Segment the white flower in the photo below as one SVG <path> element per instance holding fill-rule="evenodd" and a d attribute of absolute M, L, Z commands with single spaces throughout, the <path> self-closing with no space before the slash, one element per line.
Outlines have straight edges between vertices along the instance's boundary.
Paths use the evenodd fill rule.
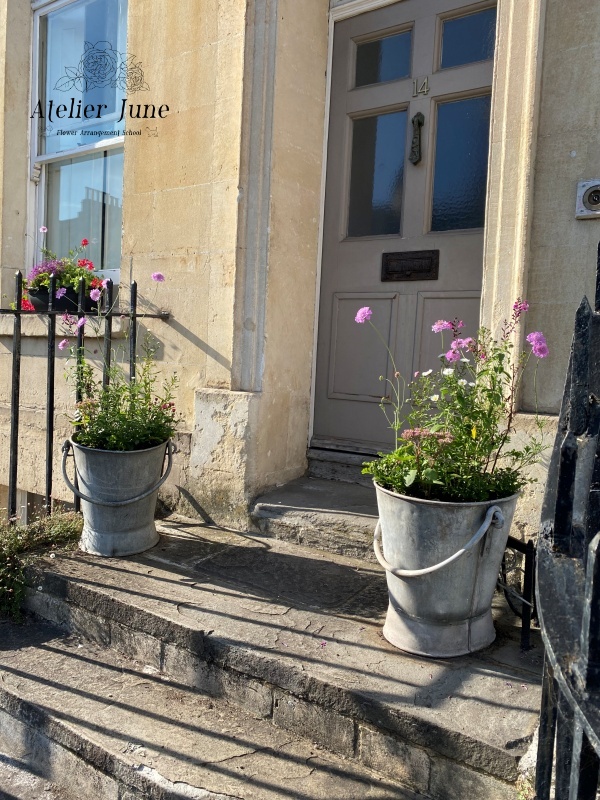
<path fill-rule="evenodd" d="M 468 385 L 472 387 L 474 387 L 476 385 L 475 382 L 469 382 L 469 384 Z"/>
<path fill-rule="evenodd" d="M 463 358 L 460 359 L 460 361 L 465 363 L 469 363 L 469 359 L 463 357 Z"/>
<path fill-rule="evenodd" d="M 429 369 L 429 370 L 422 372 L 422 376 L 425 377 L 429 376 L 432 372 L 432 369 Z"/>
<path fill-rule="evenodd" d="M 439 395 L 437 394 L 435 394 L 431 396 L 430 399 L 432 402 L 437 402 L 439 399 Z"/>
<path fill-rule="evenodd" d="M 464 386 L 468 383 L 467 382 L 465 379 L 459 379 L 458 382 L 459 385 Z"/>
<path fill-rule="evenodd" d="M 442 370 L 442 374 L 445 376 L 448 376 L 453 374 L 454 370 L 451 368 L 446 368 Z"/>

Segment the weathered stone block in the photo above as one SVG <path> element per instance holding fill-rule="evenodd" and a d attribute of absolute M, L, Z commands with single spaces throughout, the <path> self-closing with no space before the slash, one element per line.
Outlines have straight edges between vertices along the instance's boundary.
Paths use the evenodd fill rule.
<path fill-rule="evenodd" d="M 359 726 L 358 750 L 357 755 L 360 761 L 368 767 L 415 789 L 420 792 L 427 793 L 430 779 L 430 758 L 424 750 L 409 745 L 393 737 L 387 736 L 379 732 L 363 726 Z"/>
<path fill-rule="evenodd" d="M 431 776 L 428 793 L 431 797 L 443 800 L 465 800 L 465 798 L 477 798 L 477 800 L 515 800 L 516 792 L 514 784 L 510 784 L 467 768 L 453 761 L 437 758 L 431 761 Z"/>
<path fill-rule="evenodd" d="M 349 757 L 354 757 L 354 722 L 350 719 L 328 710 L 279 691 L 274 691 L 273 720 L 276 725 L 294 732 L 328 748 L 335 753 Z"/>

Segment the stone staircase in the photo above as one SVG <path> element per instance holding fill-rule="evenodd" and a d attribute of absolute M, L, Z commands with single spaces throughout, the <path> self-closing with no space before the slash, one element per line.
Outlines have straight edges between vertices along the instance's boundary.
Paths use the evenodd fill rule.
<path fill-rule="evenodd" d="M 32 587 L 26 604 L 33 617 L 26 626 L 0 625 L 0 751 L 76 798 L 122 800 L 188 798 L 283 798 L 343 800 L 386 798 L 449 800 L 515 800 L 518 769 L 536 728 L 540 698 L 541 644 L 525 655 L 519 651 L 518 628 L 500 596 L 495 609 L 498 638 L 493 645 L 477 655 L 449 660 L 426 660 L 400 653 L 382 638 L 381 629 L 387 601 L 385 579 L 378 566 L 361 559 L 296 544 L 267 534 L 227 531 L 180 518 L 160 522 L 161 542 L 147 553 L 125 559 L 103 559 L 81 554 L 48 558 L 30 573 Z M 310 528 L 312 537 L 325 527 L 315 498 L 308 522 L 285 526 L 290 539 L 307 541 L 301 531 Z M 373 532 L 359 487 L 355 486 L 353 513 Z M 280 494 L 258 502 L 255 515 L 293 502 Z M 342 530 L 332 546 L 342 548 Z M 358 542 L 363 535 L 360 527 L 352 532 Z M 327 486 L 312 491 L 322 498 Z M 321 507 L 331 515 L 332 503 Z"/>

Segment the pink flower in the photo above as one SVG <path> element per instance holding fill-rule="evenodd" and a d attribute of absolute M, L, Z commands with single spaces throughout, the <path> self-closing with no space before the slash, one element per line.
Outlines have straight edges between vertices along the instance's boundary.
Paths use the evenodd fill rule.
<path fill-rule="evenodd" d="M 100 299 L 101 295 L 101 290 L 96 288 L 97 289 L 92 289 L 90 292 L 90 297 L 92 301 L 96 302 Z"/>
<path fill-rule="evenodd" d="M 152 273 L 151 277 L 153 281 L 158 282 L 163 282 L 165 281 L 165 277 L 163 273 L 159 272 L 154 272 L 156 273 Z"/>
<path fill-rule="evenodd" d="M 373 312 L 371 308 L 367 307 L 361 307 L 358 311 L 355 317 L 355 322 L 362 324 L 370 320 Z"/>
<path fill-rule="evenodd" d="M 513 305 L 513 311 L 518 315 L 525 312 L 529 311 L 529 303 L 526 301 L 522 301 L 519 297 Z"/>
<path fill-rule="evenodd" d="M 104 288 L 107 288 L 109 279 L 105 279 L 101 281 L 103 289 Z"/>
<path fill-rule="evenodd" d="M 414 378 L 418 378 L 420 373 L 419 371 L 415 371 L 414 374 Z"/>
<path fill-rule="evenodd" d="M 549 349 L 548 349 L 545 337 L 541 332 L 536 331 L 529 334 L 526 339 L 532 346 L 532 353 L 538 358 L 546 358 L 549 354 Z"/>
<path fill-rule="evenodd" d="M 432 325 L 432 330 L 434 333 L 438 333 L 444 330 L 449 330 L 453 328 L 452 323 L 444 320 L 439 320 Z"/>
<path fill-rule="evenodd" d="M 47 233 L 48 230 L 46 226 L 41 226 L 39 229 L 40 232 L 43 233 Z"/>
<path fill-rule="evenodd" d="M 87 320 L 87 318 L 86 317 L 82 317 L 78 319 L 76 326 L 77 328 L 81 328 L 86 324 Z"/>
<path fill-rule="evenodd" d="M 57 289 L 55 295 L 56 299 L 60 299 L 61 298 L 65 295 L 67 291 L 66 287 L 59 287 L 61 288 Z"/>
<path fill-rule="evenodd" d="M 89 241 L 87 238 L 83 238 L 81 241 L 81 246 L 83 247 L 87 247 L 89 243 Z"/>
<path fill-rule="evenodd" d="M 474 342 L 473 337 L 468 337 L 464 339 L 460 338 L 455 339 L 451 343 L 451 349 L 453 350 L 466 349 L 470 347 Z"/>
<path fill-rule="evenodd" d="M 461 358 L 460 351 L 457 349 L 450 349 L 445 355 L 446 360 L 449 362 L 453 362 L 457 361 Z"/>
<path fill-rule="evenodd" d="M 60 341 L 58 345 L 58 349 L 62 351 L 62 350 L 66 349 L 69 345 L 69 341 L 66 339 L 64 339 Z"/>

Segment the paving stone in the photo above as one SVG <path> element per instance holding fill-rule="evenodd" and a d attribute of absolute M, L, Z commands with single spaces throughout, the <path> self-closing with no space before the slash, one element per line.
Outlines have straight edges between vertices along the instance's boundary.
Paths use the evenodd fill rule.
<path fill-rule="evenodd" d="M 336 713 L 299 699 L 283 692 L 276 691 L 274 695 L 273 712 L 273 720 L 275 724 L 288 730 L 296 731 L 303 736 L 340 754 L 349 757 L 354 756 L 354 725 L 353 721 Z"/>

